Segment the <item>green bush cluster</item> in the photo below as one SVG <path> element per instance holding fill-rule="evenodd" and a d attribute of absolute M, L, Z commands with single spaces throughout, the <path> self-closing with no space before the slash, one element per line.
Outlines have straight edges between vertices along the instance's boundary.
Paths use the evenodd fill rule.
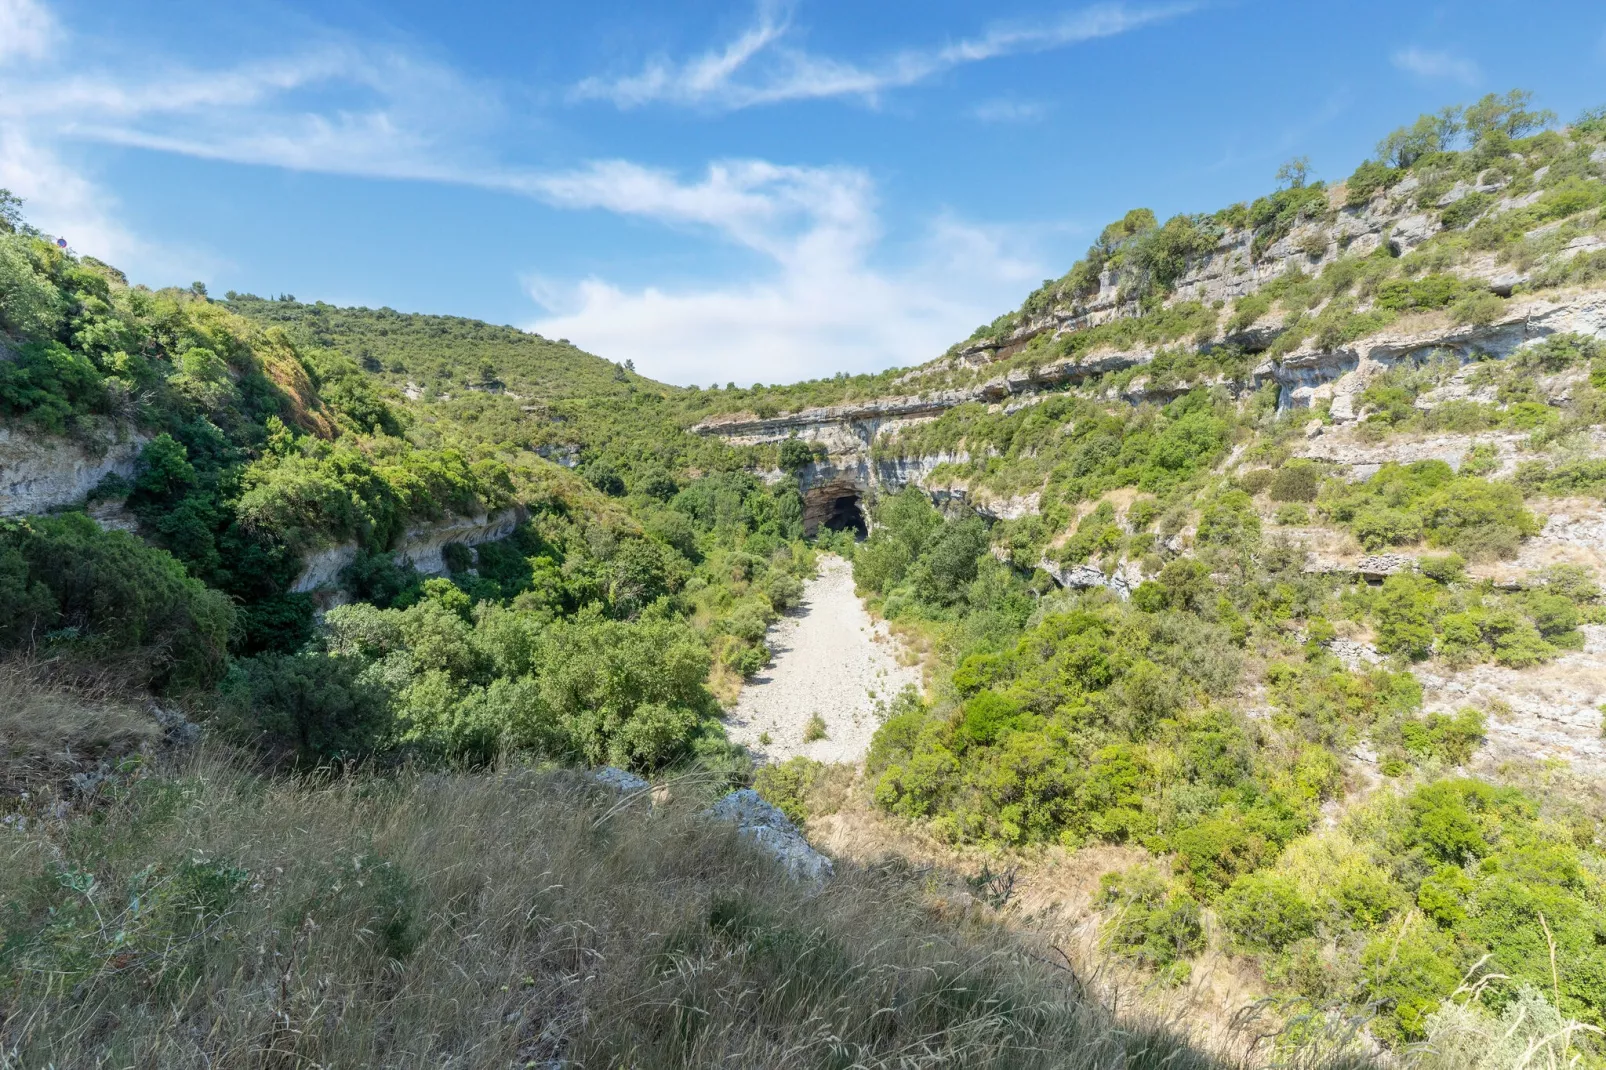
<path fill-rule="evenodd" d="M 61 658 L 86 671 L 113 665 L 135 685 L 184 690 L 208 687 L 223 674 L 237 614 L 231 600 L 194 579 L 170 556 L 121 531 L 104 531 L 84 514 L 0 521 L 0 649 Z"/>
<path fill-rule="evenodd" d="M 1329 519 L 1348 528 L 1366 551 L 1426 541 L 1431 546 L 1452 549 L 1471 559 L 1514 556 L 1521 539 L 1538 533 L 1541 521 L 1525 508 L 1520 490 L 1513 485 L 1457 473 L 1444 461 L 1428 460 L 1407 464 L 1387 463 L 1369 479 L 1351 485 L 1335 480 L 1326 482 L 1318 499 L 1319 510 Z"/>
<path fill-rule="evenodd" d="M 1104 948 L 1119 957 L 1140 966 L 1163 971 L 1163 976 L 1173 983 L 1185 982 L 1190 974 L 1188 961 L 1205 949 L 1206 942 L 1201 905 L 1185 888 L 1153 866 L 1139 866 L 1127 871 L 1103 874 L 1096 903 L 1112 914 L 1102 928 Z"/>

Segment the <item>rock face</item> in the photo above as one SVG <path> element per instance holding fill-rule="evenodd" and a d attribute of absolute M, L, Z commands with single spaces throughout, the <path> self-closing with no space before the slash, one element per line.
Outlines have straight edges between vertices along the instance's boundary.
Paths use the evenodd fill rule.
<path fill-rule="evenodd" d="M 430 576 L 446 572 L 443 551 L 445 546 L 452 543 L 474 546 L 507 538 L 523 518 L 523 511 L 515 506 L 490 516 L 460 517 L 440 523 L 423 525 L 408 529 L 394 552 L 399 563 L 409 563 L 420 572 Z M 337 584 L 340 573 L 356 558 L 359 548 L 356 544 L 345 543 L 308 555 L 301 573 L 291 588 L 292 592 L 303 593 Z"/>
<path fill-rule="evenodd" d="M 1477 761 L 1496 769 L 1504 760 L 1564 760 L 1575 774 L 1593 778 L 1606 777 L 1606 739 L 1602 735 L 1602 705 L 1606 700 L 1606 626 L 1584 625 L 1585 648 L 1538 667 L 1519 670 L 1484 664 L 1444 676 L 1421 670 L 1417 672 L 1425 688 L 1425 709 L 1450 712 L 1468 705 L 1490 710 L 1486 728 L 1488 742 Z"/>
<path fill-rule="evenodd" d="M 1313 554 L 1304 571 L 1311 573 L 1345 574 L 1358 576 L 1369 581 L 1378 582 L 1392 575 L 1417 571 L 1416 558 L 1406 554 L 1384 553 L 1364 555 L 1352 561 L 1324 560 L 1321 556 Z"/>
<path fill-rule="evenodd" d="M 1444 323 L 1424 328 L 1387 330 L 1345 346 L 1324 350 L 1308 343 L 1278 360 L 1266 361 L 1253 372 L 1253 386 L 1275 383 L 1280 388 L 1279 408 L 1308 407 L 1322 400 L 1330 401 L 1334 418 L 1344 422 L 1357 417 L 1356 400 L 1371 377 L 1403 362 L 1419 360 L 1433 353 L 1447 354 L 1462 362 L 1481 356 L 1504 359 L 1523 346 L 1557 333 L 1576 333 L 1606 338 L 1606 293 L 1591 292 L 1559 300 L 1516 300 L 1493 322 L 1483 325 L 1459 325 Z"/>
<path fill-rule="evenodd" d="M 40 434 L 16 425 L 0 428 L 0 517 L 35 514 L 79 504 L 109 474 L 131 479 L 137 459 L 148 437 L 132 432 L 120 436 L 109 429 L 85 442 L 58 436 Z"/>
<path fill-rule="evenodd" d="M 876 456 L 876 441 L 963 404 L 986 404 L 1006 413 L 1040 401 L 1051 390 L 1152 361 L 1153 352 L 1138 350 L 1062 359 L 1034 368 L 1013 369 L 977 385 L 810 409 L 766 419 L 741 417 L 715 418 L 692 428 L 740 444 L 776 443 L 792 437 L 825 447 L 826 457 L 800 472 L 807 532 L 813 534 L 843 498 L 860 498 L 913 485 L 923 487 L 937 504 L 962 503 L 989 517 L 1014 518 L 1038 511 L 1035 493 L 999 502 L 976 497 L 964 483 L 932 481 L 935 469 L 972 460 L 964 451 L 915 456 Z M 1339 430 L 1361 417 L 1359 398 L 1372 378 L 1396 365 L 1442 354 L 1464 362 L 1489 357 L 1504 359 L 1523 346 L 1564 331 L 1606 338 L 1606 292 L 1588 292 L 1556 300 L 1516 300 L 1493 322 L 1483 325 L 1455 325 L 1442 318 L 1429 326 L 1387 331 L 1332 350 L 1307 345 L 1256 367 L 1246 383 L 1221 383 L 1229 389 L 1257 390 L 1271 383 L 1279 389 L 1279 407 L 1285 410 L 1325 403 Z M 1473 436 L 1451 435 L 1374 445 L 1324 434 L 1318 425 L 1296 454 L 1349 465 L 1351 478 L 1365 479 L 1385 462 L 1440 458 L 1458 467 L 1474 441 L 1495 445 L 1500 461 L 1498 475 L 1510 474 L 1525 436 L 1499 432 Z M 1197 384 L 1151 388 L 1143 375 L 1108 400 L 1163 401 Z M 1423 407 L 1472 396 L 1473 390 L 1454 379 L 1445 387 L 1424 396 Z M 973 349 L 939 364 L 965 363 L 981 352 Z M 1245 284 L 1245 274 L 1225 287 L 1231 290 Z M 1275 277 L 1260 271 L 1254 279 Z"/>
<path fill-rule="evenodd" d="M 1143 582 L 1141 574 L 1132 562 L 1124 562 L 1112 573 L 1107 576 L 1101 568 L 1087 564 L 1071 566 L 1060 565 L 1045 556 L 1039 563 L 1039 567 L 1052 576 L 1063 589 L 1083 589 L 1101 587 L 1109 590 L 1122 600 L 1130 598 L 1132 592 Z"/>
<path fill-rule="evenodd" d="M 600 785 L 622 792 L 634 792 L 648 789 L 650 785 L 648 781 L 627 771 L 610 765 L 597 770 L 592 775 L 592 779 Z"/>
<path fill-rule="evenodd" d="M 813 848 L 781 810 L 763 800 L 753 789 L 741 789 L 725 796 L 708 811 L 710 817 L 736 823 L 740 834 L 750 839 L 781 863 L 792 878 L 813 883 L 822 883 L 832 875 L 834 867 L 831 860 Z"/>

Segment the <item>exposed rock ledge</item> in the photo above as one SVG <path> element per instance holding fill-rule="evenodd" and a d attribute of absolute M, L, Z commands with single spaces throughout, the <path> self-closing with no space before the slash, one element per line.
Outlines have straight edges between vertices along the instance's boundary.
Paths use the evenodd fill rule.
<path fill-rule="evenodd" d="M 92 437 L 89 442 L 38 433 L 16 425 L 0 428 L 0 517 L 36 514 L 79 504 L 110 473 L 131 479 L 139 453 L 149 438 L 133 431 L 119 435 L 110 428 Z"/>
<path fill-rule="evenodd" d="M 513 507 L 489 516 L 461 517 L 438 523 L 422 525 L 408 529 L 394 551 L 398 563 L 409 563 L 418 571 L 427 575 L 437 575 L 447 571 L 442 552 L 445 546 L 452 543 L 474 546 L 507 538 L 526 515 L 520 507 Z M 301 573 L 291 588 L 292 592 L 303 593 L 337 584 L 340 572 L 356 558 L 359 548 L 356 544 L 344 543 L 308 555 Z"/>
<path fill-rule="evenodd" d="M 940 487 L 930 477 L 940 465 L 971 460 L 964 452 L 910 457 L 874 457 L 873 445 L 904 428 L 936 418 L 949 409 L 971 403 L 1002 405 L 1005 411 L 1033 403 L 1053 388 L 1151 362 L 1153 352 L 1139 350 L 1098 354 L 1011 370 L 974 386 L 813 408 L 771 418 L 736 415 L 712 418 L 691 428 L 695 433 L 720 436 L 738 444 L 776 443 L 792 436 L 824 448 L 827 456 L 801 473 L 806 529 L 812 533 L 842 499 L 918 484 L 940 505 L 960 501 L 987 515 L 1012 518 L 1038 510 L 1031 493 L 997 503 L 975 498 L 962 482 Z M 1323 351 L 1308 345 L 1257 367 L 1244 387 L 1279 386 L 1279 406 L 1285 410 L 1327 402 L 1337 425 L 1353 424 L 1359 417 L 1359 399 L 1371 378 L 1395 365 L 1442 351 L 1465 362 L 1484 355 L 1504 359 L 1521 347 L 1555 333 L 1572 332 L 1606 338 L 1606 292 L 1589 291 L 1556 297 L 1514 299 L 1494 322 L 1482 326 L 1418 319 L 1343 347 Z M 1515 467 L 1520 436 L 1501 433 L 1372 445 L 1325 433 L 1300 447 L 1300 454 L 1352 465 L 1354 478 L 1365 478 L 1384 462 L 1441 455 L 1457 467 L 1474 440 L 1495 445 L 1501 475 Z M 1108 400 L 1164 401 L 1195 384 L 1159 386 L 1140 378 Z"/>
<path fill-rule="evenodd" d="M 1576 333 L 1606 338 L 1606 293 L 1594 291 L 1557 299 L 1514 300 L 1493 323 L 1485 325 L 1440 325 L 1412 330 L 1408 326 L 1384 331 L 1351 344 L 1328 350 L 1305 346 L 1278 360 L 1266 361 L 1253 371 L 1255 386 L 1274 381 L 1281 389 L 1279 408 L 1308 407 L 1321 400 L 1331 401 L 1333 418 L 1343 421 L 1355 419 L 1355 401 L 1371 376 L 1397 364 L 1440 350 L 1466 362 L 1481 354 L 1504 359 L 1523 346 L 1557 333 Z"/>
<path fill-rule="evenodd" d="M 807 432 L 832 424 L 860 424 L 933 417 L 960 405 L 975 402 L 989 403 L 1059 385 L 1081 381 L 1151 361 L 1154 352 L 1144 351 L 1102 353 L 1077 359 L 1066 358 L 1035 367 L 1013 369 L 975 386 L 870 400 L 854 404 L 818 407 L 772 418 L 714 417 L 690 428 L 696 434 L 715 435 L 750 444 L 780 441 L 795 433 L 808 440 Z"/>
<path fill-rule="evenodd" d="M 1282 388 L 1280 407 L 1305 407 L 1321 400 L 1331 400 L 1337 420 L 1354 419 L 1354 400 L 1372 375 L 1433 351 L 1444 351 L 1465 360 L 1481 354 L 1504 358 L 1522 346 L 1556 333 L 1573 332 L 1606 338 L 1606 293 L 1593 291 L 1557 299 L 1517 300 L 1488 325 L 1440 324 L 1419 329 L 1397 328 L 1331 350 L 1307 344 L 1279 359 L 1265 361 L 1253 371 L 1251 387 L 1274 383 Z M 711 418 L 692 427 L 694 434 L 717 435 L 741 444 L 779 442 L 790 436 L 823 443 L 832 452 L 851 447 L 855 440 L 866 448 L 879 432 L 906 422 L 929 419 L 966 403 L 996 403 L 1149 363 L 1155 354 L 1147 349 L 1060 359 L 1035 367 L 1013 369 L 975 386 L 812 408 L 770 418 L 735 415 Z M 1185 388 L 1132 389 L 1118 396 L 1133 402 L 1167 399 Z"/>

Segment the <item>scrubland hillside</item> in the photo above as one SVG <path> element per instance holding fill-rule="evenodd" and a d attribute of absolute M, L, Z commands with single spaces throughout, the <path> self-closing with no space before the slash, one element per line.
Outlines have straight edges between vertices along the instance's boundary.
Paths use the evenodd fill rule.
<path fill-rule="evenodd" d="M 1598 1061 L 1606 1007 L 1601 840 L 1606 617 L 1600 586 L 1606 516 L 1606 293 L 1598 287 L 1606 128 L 1594 112 L 1561 129 L 1517 92 L 1425 118 L 1390 135 L 1346 183 L 1326 187 L 1292 161 L 1275 194 L 1216 212 L 1158 222 L 1141 208 L 1108 227 L 1083 261 L 931 364 L 877 378 L 761 388 L 695 428 L 736 445 L 777 445 L 800 457 L 805 519 L 836 515 L 847 501 L 869 508 L 872 533 L 854 554 L 858 587 L 927 658 L 933 686 L 898 703 L 874 742 L 855 803 L 820 794 L 832 774 L 805 764 L 760 775 L 844 849 L 887 841 L 981 861 L 1013 858 L 1026 900 L 1051 913 L 1104 910 L 1098 944 L 1163 987 L 1213 1000 L 1224 968 L 1247 968 L 1265 994 L 1367 1022 L 1366 1034 L 1394 1057 L 1493 1067 L 1534 1059 Z M 1488 1039 L 1546 1021 L 1532 1052 Z"/>
<path fill-rule="evenodd" d="M 1293 160 L 1270 195 L 1205 216 L 1129 212 L 1067 273 L 927 366 L 745 391 L 668 388 L 560 341 L 459 319 L 131 285 L 114 267 L 61 251 L 0 198 L 0 793 L 1 1059 L 20 1066 L 1232 1065 L 1601 1066 L 1606 1018 L 1605 578 L 1605 120 L 1592 113 L 1563 128 L 1519 92 L 1425 118 L 1389 136 L 1346 182 L 1324 186 Z M 892 697 L 862 766 L 755 765 L 724 733 L 720 712 L 770 659 L 766 628 L 797 601 L 822 546 L 852 558 L 857 588 L 920 660 L 926 686 Z M 839 857 L 823 886 L 789 881 L 749 840 L 701 815 L 712 799 L 749 782 Z M 621 793 L 582 772 L 606 764 L 648 776 L 658 789 Z"/>

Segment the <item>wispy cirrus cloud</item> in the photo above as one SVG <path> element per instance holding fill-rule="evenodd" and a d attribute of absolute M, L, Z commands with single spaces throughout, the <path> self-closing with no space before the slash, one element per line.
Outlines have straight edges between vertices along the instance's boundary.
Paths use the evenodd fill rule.
<path fill-rule="evenodd" d="M 913 85 L 960 66 L 1010 55 L 1052 50 L 1095 39 L 1115 36 L 1188 13 L 1200 5 L 1185 1 L 1137 8 L 1124 3 L 1105 3 L 1071 12 L 1041 24 L 997 24 L 976 36 L 939 46 L 901 50 L 864 64 L 817 55 L 786 43 L 792 27 L 789 10 L 776 0 L 761 0 L 754 23 L 729 43 L 680 62 L 662 57 L 649 60 L 638 72 L 614 77 L 589 77 L 573 87 L 569 96 L 577 100 L 604 100 L 624 109 L 655 103 L 733 110 L 791 101 L 849 97 L 874 103 L 884 92 Z"/>
<path fill-rule="evenodd" d="M 45 55 L 57 37 L 57 24 L 45 8 L 35 0 L 0 0 L 0 63 L 13 56 L 37 57 Z"/>
<path fill-rule="evenodd" d="M 1476 62 L 1444 50 L 1433 50 L 1412 46 L 1396 50 L 1391 56 L 1391 62 L 1397 69 L 1428 80 L 1447 80 L 1469 85 L 1477 84 L 1482 78 L 1482 70 Z"/>
<path fill-rule="evenodd" d="M 30 221 L 83 250 L 134 269 L 193 278 L 217 259 L 140 237 L 116 220 L 117 196 L 97 185 L 81 165 L 87 145 L 112 144 L 199 158 L 346 175 L 455 181 L 478 166 L 474 138 L 496 122 L 498 102 L 449 69 L 395 48 L 369 46 L 336 36 L 286 53 L 215 65 L 190 64 L 155 52 L 118 49 L 116 43 L 78 37 L 37 0 L 0 0 L 0 185 L 24 198 Z M 56 57 L 81 45 L 86 58 L 66 66 Z"/>
<path fill-rule="evenodd" d="M 980 122 L 998 124 L 1022 124 L 1038 122 L 1047 117 L 1050 109 L 1048 105 L 1039 101 L 1024 101 L 1008 98 L 998 98 L 980 102 L 967 110 L 966 115 Z"/>

